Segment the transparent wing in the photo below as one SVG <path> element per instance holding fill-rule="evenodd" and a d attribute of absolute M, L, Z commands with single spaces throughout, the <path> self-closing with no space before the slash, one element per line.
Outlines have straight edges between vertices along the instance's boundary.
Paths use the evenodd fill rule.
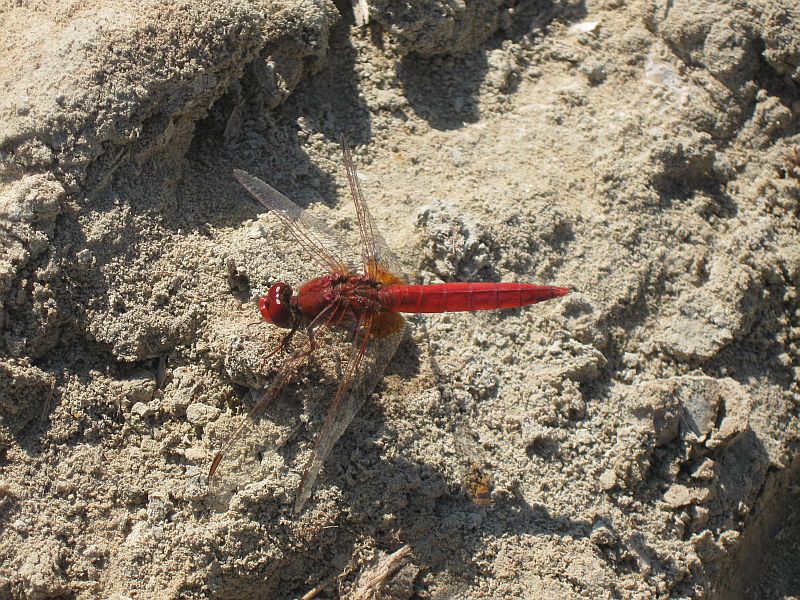
<path fill-rule="evenodd" d="M 385 283 L 402 283 L 407 280 L 401 263 L 389 248 L 376 226 L 366 204 L 360 185 L 351 153 L 343 136 L 340 136 L 340 143 L 349 186 L 356 210 L 362 245 L 362 262 L 363 272 Z"/>
<path fill-rule="evenodd" d="M 256 420 L 283 391 L 289 383 L 301 364 L 306 360 L 308 354 L 300 352 L 292 356 L 285 361 L 268 387 L 262 391 L 259 398 L 235 430 L 226 437 L 219 450 L 214 457 L 208 475 L 209 483 L 217 471 L 222 460 L 234 447 L 245 444 L 245 440 L 255 425 Z"/>
<path fill-rule="evenodd" d="M 288 357 L 278 371 L 269 386 L 261 393 L 259 398 L 235 430 L 226 437 L 220 450 L 214 455 L 207 479 L 211 480 L 225 454 L 238 445 L 245 445 L 244 441 L 255 426 L 256 420 L 283 391 L 290 382 L 292 377 L 311 354 L 314 336 L 338 321 L 340 312 L 333 306 L 329 304 L 311 323 L 306 326 L 305 330 L 308 336 L 309 350 L 305 350 L 305 345 L 298 351 Z"/>
<path fill-rule="evenodd" d="M 274 215 L 278 218 L 311 258 L 325 271 L 345 273 L 352 267 L 342 257 L 347 255 L 348 244 L 308 211 L 301 208 L 285 196 L 263 181 L 242 170 L 235 169 L 234 174 L 241 184 Z"/>
<path fill-rule="evenodd" d="M 327 414 L 321 430 L 316 439 L 312 455 L 306 466 L 298 491 L 294 509 L 295 514 L 301 512 L 305 504 L 310 497 L 317 477 L 333 447 L 349 425 L 383 375 L 384 368 L 395 353 L 404 335 L 406 324 L 402 316 L 397 313 L 380 312 L 378 313 L 365 313 L 359 321 L 342 381 Z"/>
<path fill-rule="evenodd" d="M 359 318 L 343 377 L 316 441 L 312 454 L 303 474 L 294 509 L 295 513 L 299 513 L 311 495 L 316 479 L 330 452 L 382 376 L 384 368 L 394 354 L 404 334 L 406 325 L 402 316 L 393 312 L 379 310 L 372 312 L 363 312 Z M 235 170 L 234 175 L 250 193 L 277 216 L 306 252 L 324 269 L 330 272 L 349 272 L 351 266 L 341 259 L 341 255 L 349 256 L 352 252 L 349 246 L 320 222 L 269 185 L 243 171 Z M 361 260 L 363 272 L 384 284 L 402 282 L 400 264 L 379 233 L 367 208 L 357 177 L 351 154 L 342 137 L 341 142 L 348 182 L 355 206 L 361 239 Z M 301 362 L 296 356 L 284 365 L 264 395 L 214 460 L 210 475 L 214 473 L 228 444 L 232 444 L 252 426 L 253 417 L 264 410 L 285 387 Z"/>

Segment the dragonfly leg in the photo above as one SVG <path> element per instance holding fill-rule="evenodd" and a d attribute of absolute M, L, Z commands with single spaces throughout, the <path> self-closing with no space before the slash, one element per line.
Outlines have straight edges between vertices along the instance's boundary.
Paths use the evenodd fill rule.
<path fill-rule="evenodd" d="M 266 363 L 266 361 L 277 353 L 285 351 L 289 346 L 294 335 L 297 330 L 297 326 L 294 326 L 283 338 L 276 348 L 270 352 L 263 359 Z"/>
<path fill-rule="evenodd" d="M 298 359 L 312 354 L 316 348 L 314 338 L 314 331 L 309 329 L 307 331 L 307 342 L 308 350 L 302 350 L 293 356 L 293 359 Z"/>
<path fill-rule="evenodd" d="M 337 316 L 341 313 L 341 309 L 337 306 L 331 304 L 314 319 L 306 328 L 308 349 L 297 354 L 294 358 L 298 358 L 312 354 L 315 350 L 315 336 L 317 332 L 324 327 L 336 322 Z M 325 317 L 323 321 L 323 316 Z"/>

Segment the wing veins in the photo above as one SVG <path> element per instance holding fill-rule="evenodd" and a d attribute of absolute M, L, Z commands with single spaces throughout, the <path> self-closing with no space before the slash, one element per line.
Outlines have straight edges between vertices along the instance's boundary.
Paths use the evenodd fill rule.
<path fill-rule="evenodd" d="M 374 277 L 376 273 L 376 264 L 378 260 L 377 249 L 375 245 L 375 233 L 371 219 L 366 207 L 366 203 L 360 185 L 351 153 L 342 135 L 340 140 L 348 182 L 354 203 L 361 236 L 362 250 L 362 259 L 364 272 Z"/>
<path fill-rule="evenodd" d="M 358 369 L 364 357 L 374 318 L 376 313 L 364 313 L 359 321 L 344 376 L 329 409 L 321 430 L 317 436 L 311 456 L 305 468 L 298 491 L 294 509 L 295 514 L 299 513 L 311 495 L 315 481 L 330 452 L 335 444 L 347 428 L 355 415 L 356 410 L 340 411 L 341 406 L 346 397 L 349 401 L 352 385 L 357 380 Z"/>
<path fill-rule="evenodd" d="M 332 272 L 348 272 L 346 265 L 333 251 L 333 243 L 339 240 L 321 223 L 317 222 L 306 210 L 302 209 L 284 195 L 265 182 L 245 171 L 235 169 L 234 174 L 242 186 L 266 208 L 279 219 L 284 226 L 298 242 L 306 253 L 322 268 Z M 329 239 L 327 244 L 322 241 L 320 234 Z"/>
<path fill-rule="evenodd" d="M 226 439 L 219 450 L 215 455 L 208 476 L 209 480 L 213 477 L 225 453 L 229 452 L 242 437 L 247 432 L 254 426 L 254 419 L 264 411 L 280 394 L 286 387 L 295 373 L 306 357 L 303 353 L 297 353 L 284 362 L 277 374 L 268 387 L 262 391 L 259 399 L 256 403 L 247 413 L 244 419 Z"/>

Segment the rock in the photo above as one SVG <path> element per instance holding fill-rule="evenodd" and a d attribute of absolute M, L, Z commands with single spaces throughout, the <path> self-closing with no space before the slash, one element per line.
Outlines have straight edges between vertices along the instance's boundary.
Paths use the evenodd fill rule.
<path fill-rule="evenodd" d="M 141 418 L 145 418 L 152 415 L 154 412 L 152 408 L 147 403 L 141 402 L 136 402 L 132 407 L 130 411 L 132 415 L 136 415 Z"/>
<path fill-rule="evenodd" d="M 153 399 L 156 387 L 156 382 L 152 373 L 143 371 L 138 373 L 134 374 L 120 382 L 120 391 L 126 401 L 134 404 L 139 403 L 148 403 Z"/>
<path fill-rule="evenodd" d="M 589 539 L 596 545 L 600 547 L 608 547 L 616 545 L 617 541 L 617 536 L 607 524 L 599 520 L 594 525 Z"/>
<path fill-rule="evenodd" d="M 647 421 L 654 434 L 655 446 L 663 446 L 677 437 L 678 433 L 682 408 L 675 393 L 675 383 L 671 380 L 656 380 L 643 383 L 633 388 L 629 395 L 632 406 L 632 413 L 636 418 Z"/>
<path fill-rule="evenodd" d="M 186 410 L 186 418 L 192 425 L 201 426 L 215 420 L 219 415 L 221 411 L 217 408 L 203 403 L 197 402 L 189 405 Z"/>
<path fill-rule="evenodd" d="M 800 15 L 796 10 L 792 10 L 791 0 L 783 2 L 783 7 L 778 2 L 764 15 L 764 19 L 762 36 L 765 46 L 763 57 L 778 73 L 791 77 L 795 83 L 800 83 L 800 54 L 797 43 L 796 33 L 800 28 Z"/>
<path fill-rule="evenodd" d="M 734 339 L 734 332 L 739 330 L 735 312 L 726 310 L 725 304 L 704 290 L 692 290 L 681 295 L 677 302 L 679 312 L 666 321 L 654 336 L 654 340 L 666 352 L 683 361 L 710 360 L 726 345 Z"/>
<path fill-rule="evenodd" d="M 452 205 L 441 201 L 436 201 L 417 210 L 417 226 L 424 229 L 427 243 L 419 258 L 422 268 L 431 271 L 440 278 L 446 280 L 456 276 L 466 278 L 472 277 L 491 263 L 492 258 L 489 247 L 494 242 L 487 231 L 474 219 L 468 214 L 459 213 Z"/>
<path fill-rule="evenodd" d="M 0 360 L 0 449 L 7 447 L 11 442 L 13 437 L 35 418 L 48 410 L 54 392 L 55 378 L 46 372 L 33 365 L 27 360 L 9 359 L 11 360 Z"/>
<path fill-rule="evenodd" d="M 730 379 L 715 379 L 705 376 L 691 375 L 645 382 L 636 387 L 631 393 L 632 412 L 635 417 L 647 421 L 654 433 L 656 446 L 661 446 L 675 439 L 679 432 L 688 441 L 705 444 L 708 448 L 713 448 L 747 430 L 751 403 L 749 397 L 739 384 Z M 725 415 L 717 428 L 717 418 L 723 408 Z"/>
<path fill-rule="evenodd" d="M 147 520 L 152 523 L 167 520 L 169 513 L 174 509 L 167 493 L 161 492 L 154 492 L 149 495 L 147 507 Z"/>
<path fill-rule="evenodd" d="M 603 490 L 607 492 L 612 490 L 617 484 L 617 478 L 615 472 L 610 469 L 606 469 L 600 476 L 598 480 L 600 486 Z"/>
<path fill-rule="evenodd" d="M 699 531 L 707 524 L 709 519 L 710 511 L 707 507 L 703 506 L 694 506 L 694 515 L 692 519 L 692 526 L 694 531 Z"/>
<path fill-rule="evenodd" d="M 753 42 L 757 35 L 756 24 L 751 13 L 738 7 L 733 3 L 719 3 L 712 0 L 676 0 L 669 11 L 655 10 L 650 25 L 687 64 L 706 67 L 710 73 L 731 89 L 737 89 L 752 78 L 758 64 L 757 48 Z"/>
<path fill-rule="evenodd" d="M 22 585 L 20 591 L 22 597 L 33 598 L 42 598 L 65 594 L 70 589 L 66 574 L 62 568 L 63 558 L 67 554 L 67 550 L 62 542 L 52 539 L 39 542 L 36 546 L 28 546 L 25 552 L 21 552 L 11 564 L 19 581 Z"/>
<path fill-rule="evenodd" d="M 708 489 L 702 488 L 691 488 L 681 484 L 673 484 L 664 495 L 663 499 L 669 507 L 676 509 L 686 506 L 705 503 L 710 498 L 710 493 Z"/>
<path fill-rule="evenodd" d="M 717 561 L 721 559 L 725 556 L 725 550 L 715 541 L 713 532 L 707 529 L 691 537 L 691 542 L 697 554 L 703 562 L 710 561 Z"/>
<path fill-rule="evenodd" d="M 598 85 L 604 82 L 607 77 L 607 69 L 605 63 L 595 62 L 591 62 L 587 63 L 582 63 L 578 70 L 585 76 L 591 85 Z"/>
<path fill-rule="evenodd" d="M 757 501 L 770 466 L 770 457 L 762 442 L 753 430 L 748 427 L 746 431 L 734 436 L 715 449 L 715 477 L 709 483 L 714 493 L 713 499 L 709 506 L 711 510 L 710 525 L 715 528 L 727 528 L 736 515 L 747 515 Z"/>
<path fill-rule="evenodd" d="M 725 379 L 720 382 L 720 391 L 724 406 L 724 416 L 718 428 L 706 445 L 710 448 L 715 448 L 721 445 L 726 445 L 735 443 L 738 436 L 749 429 L 749 420 L 752 409 L 752 400 L 740 384 L 731 379 Z"/>
<path fill-rule="evenodd" d="M 694 480 L 705 481 L 712 480 L 715 475 L 715 463 L 711 458 L 706 458 L 694 471 L 691 476 Z"/>
<path fill-rule="evenodd" d="M 507 14 L 503 3 L 498 0 L 481 0 L 474 2 L 449 3 L 445 2 L 405 2 L 397 0 L 368 0 L 370 20 L 395 38 L 398 50 L 403 54 L 413 53 L 427 57 L 442 54 L 462 54 L 470 51 L 487 39 L 496 31 Z"/>
<path fill-rule="evenodd" d="M 719 388 L 715 379 L 704 377 L 688 377 L 680 378 L 681 387 L 677 390 L 683 409 L 682 424 L 686 432 L 684 436 L 701 442 L 705 440 L 712 430 L 716 420 L 720 403 Z"/>

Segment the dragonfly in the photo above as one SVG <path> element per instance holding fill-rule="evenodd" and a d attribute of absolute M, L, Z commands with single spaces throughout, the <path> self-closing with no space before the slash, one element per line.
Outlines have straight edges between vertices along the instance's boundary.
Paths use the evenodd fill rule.
<path fill-rule="evenodd" d="M 305 209 L 301 208 L 265 182 L 243 170 L 233 170 L 239 183 L 276 218 L 323 274 L 302 284 L 296 294 L 289 284 L 278 280 L 257 303 L 264 322 L 289 330 L 280 343 L 266 358 L 282 352 L 289 354 L 246 417 L 228 438 L 213 458 L 208 477 L 213 477 L 224 455 L 253 422 L 285 389 L 300 366 L 316 347 L 315 341 L 326 329 L 342 329 L 352 334 L 352 341 L 339 385 L 315 442 L 297 490 L 293 513 L 299 514 L 311 496 L 315 482 L 331 451 L 382 377 L 383 371 L 399 346 L 406 329 L 406 321 L 401 313 L 433 313 L 486 310 L 521 307 L 564 296 L 569 288 L 524 283 L 458 282 L 417 285 L 407 284 L 400 264 L 379 232 L 365 202 L 350 150 L 342 135 L 340 142 L 347 179 L 355 210 L 360 238 L 360 248 L 354 248 Z M 305 332 L 306 339 L 300 351 L 289 352 L 292 339 L 297 331 Z"/>

